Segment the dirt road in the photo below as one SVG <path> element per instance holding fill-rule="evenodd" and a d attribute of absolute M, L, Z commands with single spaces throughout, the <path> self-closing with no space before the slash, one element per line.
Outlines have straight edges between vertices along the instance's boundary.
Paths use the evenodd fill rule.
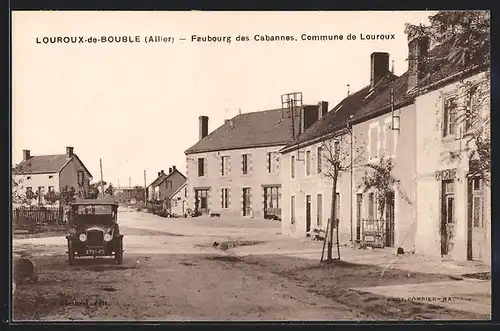
<path fill-rule="evenodd" d="M 125 235 L 125 260 L 122 266 L 101 260 L 81 261 L 78 266 L 68 267 L 63 237 L 17 240 L 14 245 L 14 253 L 28 255 L 33 259 L 39 271 L 39 282 L 17 286 L 13 303 L 15 320 L 227 320 L 351 320 L 438 319 L 486 319 L 485 315 L 468 313 L 418 302 L 401 302 L 379 295 L 351 290 L 358 287 L 435 282 L 449 280 L 448 275 L 411 273 L 393 269 L 383 270 L 373 266 L 341 262 L 330 265 L 321 265 L 316 261 L 281 255 L 251 255 L 237 257 L 232 252 L 238 248 L 223 250 L 212 247 L 214 240 L 222 244 L 230 240 L 236 244 L 265 245 L 266 240 L 276 240 L 276 224 L 267 228 L 226 226 L 220 219 L 212 226 L 203 224 L 204 220 L 194 225 L 192 220 L 180 220 L 185 223 L 177 227 L 142 214 L 133 213 L 121 224 Z M 141 223 L 134 222 L 133 217 L 139 218 Z"/>

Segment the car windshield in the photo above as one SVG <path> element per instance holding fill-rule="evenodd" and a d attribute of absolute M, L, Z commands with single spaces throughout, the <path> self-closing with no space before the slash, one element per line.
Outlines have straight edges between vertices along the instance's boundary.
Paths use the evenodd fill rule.
<path fill-rule="evenodd" d="M 113 209 L 111 205 L 79 205 L 77 209 L 77 214 L 82 215 L 90 215 L 88 214 L 95 215 L 112 215 L 113 213 Z"/>

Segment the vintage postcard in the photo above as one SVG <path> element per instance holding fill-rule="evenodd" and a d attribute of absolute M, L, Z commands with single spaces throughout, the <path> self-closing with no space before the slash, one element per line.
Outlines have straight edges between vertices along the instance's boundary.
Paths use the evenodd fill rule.
<path fill-rule="evenodd" d="M 13 11 L 12 16 L 12 321 L 269 321 L 490 320 L 491 307 L 490 88 L 490 16 L 488 11 L 318 11 L 304 12 L 100 11 Z"/>

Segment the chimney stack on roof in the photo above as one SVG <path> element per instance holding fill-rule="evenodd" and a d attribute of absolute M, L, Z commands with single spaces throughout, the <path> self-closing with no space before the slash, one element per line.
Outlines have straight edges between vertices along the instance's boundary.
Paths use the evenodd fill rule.
<path fill-rule="evenodd" d="M 67 157 L 72 157 L 74 154 L 74 148 L 70 146 L 67 146 L 66 149 L 66 153 Z"/>
<path fill-rule="evenodd" d="M 176 166 L 174 166 L 176 165 L 172 166 L 172 171 L 175 171 L 176 170 Z"/>
<path fill-rule="evenodd" d="M 161 174 L 164 174 L 164 170 L 161 170 Z"/>
<path fill-rule="evenodd" d="M 371 89 L 384 77 L 389 73 L 389 53 L 381 52 L 372 52 L 370 59 L 371 59 L 370 83 Z"/>
<path fill-rule="evenodd" d="M 30 151 L 31 150 L 23 150 L 23 161 L 26 161 L 30 159 L 31 158 Z"/>
<path fill-rule="evenodd" d="M 169 167 L 169 174 L 172 173 L 172 167 Z"/>
<path fill-rule="evenodd" d="M 423 35 L 418 36 L 408 41 L 408 91 L 416 87 L 425 74 L 425 62 L 428 55 L 429 50 L 430 46 L 430 37 Z"/>
<path fill-rule="evenodd" d="M 161 175 L 161 171 L 157 173 L 157 177 L 160 177 Z"/>
<path fill-rule="evenodd" d="M 209 117 L 207 116 L 199 116 L 199 140 L 201 140 L 207 136 L 208 134 L 208 123 Z"/>
<path fill-rule="evenodd" d="M 326 101 L 320 101 L 318 104 L 318 119 L 319 119 L 326 115 L 328 111 L 328 102 Z"/>

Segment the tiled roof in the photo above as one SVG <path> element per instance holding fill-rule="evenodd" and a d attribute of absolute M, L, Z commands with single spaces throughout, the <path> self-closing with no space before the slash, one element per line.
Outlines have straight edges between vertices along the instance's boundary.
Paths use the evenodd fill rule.
<path fill-rule="evenodd" d="M 291 119 L 282 115 L 282 109 L 275 109 L 273 110 L 261 111 L 241 114 L 236 116 L 231 120 L 227 121 L 221 126 L 184 152 L 190 154 L 202 152 L 259 147 L 285 145 L 292 141 L 292 132 Z M 296 125 L 298 122 L 298 117 L 296 117 Z"/>
<path fill-rule="evenodd" d="M 295 145 L 308 142 L 329 134 L 346 127 L 349 117 L 353 115 L 353 120 L 363 115 L 373 107 L 384 104 L 385 100 L 383 98 L 390 82 L 401 80 L 402 78 L 389 73 L 375 85 L 373 89 L 367 86 L 345 98 L 324 116 L 310 127 L 292 143 L 286 146 L 284 150 L 291 148 Z M 387 92 L 387 100 L 390 98 Z"/>
<path fill-rule="evenodd" d="M 176 172 L 180 174 L 182 177 L 186 178 L 178 169 L 174 169 L 170 174 L 163 173 L 154 180 L 149 186 L 157 186 L 161 184 L 164 181 L 171 176 Z"/>
<path fill-rule="evenodd" d="M 20 163 L 16 166 L 14 170 L 14 174 L 26 174 L 49 173 L 58 173 L 72 158 L 68 158 L 66 154 L 59 154 L 57 155 L 47 155 L 33 156 L 29 159 Z M 75 155 L 72 157 L 76 157 Z"/>
<path fill-rule="evenodd" d="M 185 182 L 175 191 L 169 196 L 169 200 L 170 199 L 178 193 L 187 185 L 187 181 Z"/>
<path fill-rule="evenodd" d="M 326 135 L 331 134 L 345 127 L 346 127 L 349 116 L 353 115 L 352 122 L 356 123 L 390 110 L 390 92 L 392 87 L 394 95 L 394 101 L 397 107 L 412 101 L 413 97 L 407 93 L 408 87 L 408 72 L 398 77 L 391 74 L 388 75 L 377 84 L 372 95 L 369 86 L 365 87 L 357 92 L 345 98 L 323 117 L 309 128 L 297 139 L 292 143 L 286 146 L 282 151 L 287 151 L 292 150 L 295 145 L 307 143 Z M 451 51 L 452 46 L 449 44 L 441 44 L 431 49 L 429 53 L 429 59 L 425 69 L 424 78 L 418 83 L 418 87 L 423 87 L 458 73 L 467 68 L 455 65 L 446 60 L 447 53 Z M 474 65 L 482 65 L 478 62 L 469 64 L 468 68 Z"/>

